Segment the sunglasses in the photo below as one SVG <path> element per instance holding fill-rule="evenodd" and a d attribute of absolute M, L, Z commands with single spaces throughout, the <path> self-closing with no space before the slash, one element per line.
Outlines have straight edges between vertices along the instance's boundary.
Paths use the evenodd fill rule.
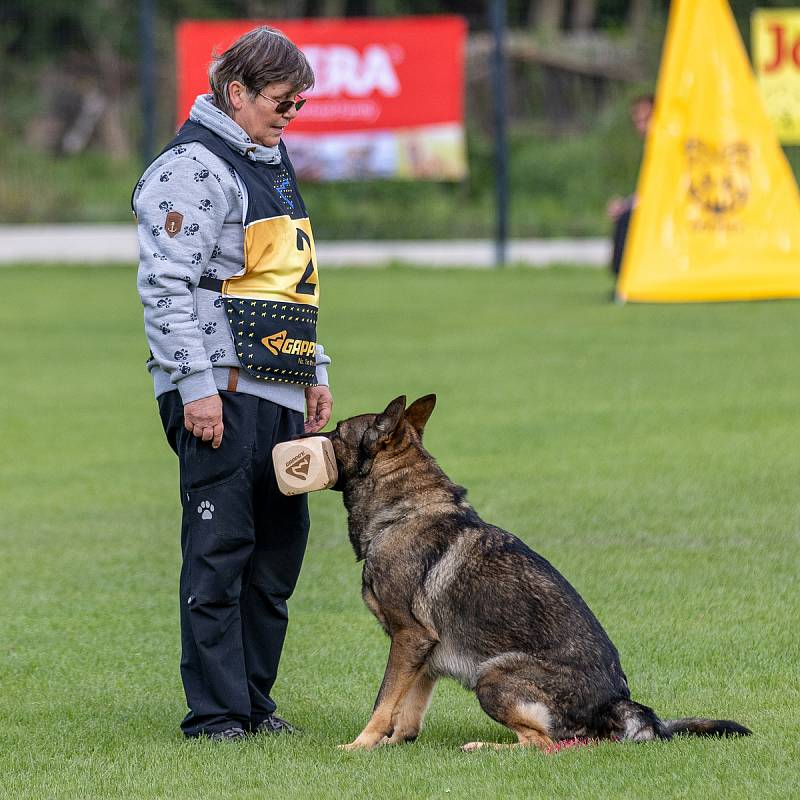
<path fill-rule="evenodd" d="M 259 91 L 257 94 L 275 104 L 275 112 L 279 114 L 284 114 L 294 107 L 298 112 L 307 101 L 306 98 L 299 97 L 295 100 L 286 100 L 278 101 L 266 95 Z"/>

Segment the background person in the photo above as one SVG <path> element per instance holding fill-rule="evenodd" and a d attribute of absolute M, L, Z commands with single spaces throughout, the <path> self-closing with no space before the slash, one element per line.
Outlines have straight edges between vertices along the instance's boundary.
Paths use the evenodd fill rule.
<path fill-rule="evenodd" d="M 612 236 L 613 244 L 611 267 L 614 277 L 618 276 L 621 266 L 627 234 L 632 212 L 636 204 L 636 197 L 635 193 L 624 198 L 617 196 L 611 198 L 608 203 L 606 209 L 607 216 L 614 224 Z M 632 124 L 637 133 L 642 139 L 646 138 L 654 106 L 654 97 L 650 95 L 643 95 L 634 99 L 630 105 L 630 116 Z"/>
<path fill-rule="evenodd" d="M 281 136 L 304 102 L 298 94 L 312 85 L 315 76 L 301 51 L 280 32 L 263 26 L 247 33 L 215 60 L 209 74 L 212 94 L 197 96 L 186 125 L 145 172 L 133 193 L 140 248 L 138 281 L 151 357 L 148 362 L 167 439 L 179 458 L 183 513 L 180 594 L 182 652 L 181 671 L 189 712 L 181 724 L 184 735 L 242 739 L 247 731 L 292 732 L 292 726 L 274 714 L 273 688 L 287 624 L 286 602 L 295 587 L 306 545 L 309 524 L 306 495 L 286 497 L 278 492 L 271 465 L 272 446 L 297 434 L 320 430 L 330 418 L 332 407 L 325 366 L 331 361 L 314 341 L 319 291 L 310 223 Z M 282 331 L 249 330 L 280 316 Z"/>

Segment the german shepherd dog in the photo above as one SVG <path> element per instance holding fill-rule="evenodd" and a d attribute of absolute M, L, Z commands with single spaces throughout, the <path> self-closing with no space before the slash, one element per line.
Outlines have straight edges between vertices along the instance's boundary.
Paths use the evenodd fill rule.
<path fill-rule="evenodd" d="M 483 710 L 493 719 L 511 729 L 519 739 L 513 746 L 471 741 L 461 749 L 533 746 L 544 751 L 558 746 L 557 741 L 583 737 L 644 741 L 670 738 L 677 733 L 710 736 L 748 735 L 751 731 L 734 721 L 697 718 L 661 720 L 652 709 L 632 700 L 617 651 L 602 626 L 572 585 L 548 562 L 513 535 L 483 521 L 465 499 L 466 490 L 452 483 L 422 445 L 423 431 L 435 404 L 435 395 L 427 395 L 406 406 L 404 395 L 393 400 L 382 413 L 356 416 L 339 422 L 328 435 L 338 461 L 340 488 L 348 514 L 349 537 L 358 560 L 364 560 L 362 597 L 391 639 L 388 663 L 370 720 L 354 741 L 343 748 L 360 749 L 415 740 L 419 734 L 436 679 L 450 676 L 475 692 Z"/>

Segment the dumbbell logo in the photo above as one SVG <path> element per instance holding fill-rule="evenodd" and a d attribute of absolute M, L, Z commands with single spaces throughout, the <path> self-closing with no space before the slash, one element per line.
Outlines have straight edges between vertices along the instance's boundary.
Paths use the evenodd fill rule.
<path fill-rule="evenodd" d="M 286 464 L 285 470 L 288 475 L 301 480 L 307 480 L 311 459 L 311 455 L 308 451 L 303 451 Z"/>

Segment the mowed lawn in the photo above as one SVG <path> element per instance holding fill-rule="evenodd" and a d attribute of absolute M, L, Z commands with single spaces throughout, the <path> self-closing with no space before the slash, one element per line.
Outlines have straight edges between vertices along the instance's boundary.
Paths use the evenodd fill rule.
<path fill-rule="evenodd" d="M 461 753 L 458 746 L 473 739 L 512 741 L 514 737 L 482 713 L 474 696 L 448 680 L 438 686 L 425 728 L 416 744 L 351 755 L 335 747 L 354 738 L 368 717 L 387 657 L 387 641 L 360 599 L 360 569 L 349 546 L 340 495 L 322 492 L 311 497 L 313 521 L 309 550 L 291 609 L 291 622 L 275 696 L 281 713 L 304 729 L 304 735 L 221 745 L 181 739 L 178 726 L 185 709 L 178 671 L 178 498 L 176 464 L 162 437 L 144 361 L 147 355 L 133 268 L 18 268 L 0 270 L 5 379 L 0 462 L 0 796 L 12 798 L 609 798 L 797 797 L 800 730 L 800 387 L 797 349 L 800 303 L 790 302 L 662 307 L 612 305 L 608 276 L 591 270 L 436 271 L 407 269 L 330 271 L 323 276 L 320 337 L 331 353 L 336 418 L 383 408 L 395 395 L 437 392 L 439 402 L 426 432 L 426 445 L 484 518 L 516 533 L 563 572 L 587 600 L 619 648 L 634 697 L 666 717 L 698 714 L 734 718 L 755 730 L 751 739 L 598 746 L 547 756 L 531 751 Z"/>

